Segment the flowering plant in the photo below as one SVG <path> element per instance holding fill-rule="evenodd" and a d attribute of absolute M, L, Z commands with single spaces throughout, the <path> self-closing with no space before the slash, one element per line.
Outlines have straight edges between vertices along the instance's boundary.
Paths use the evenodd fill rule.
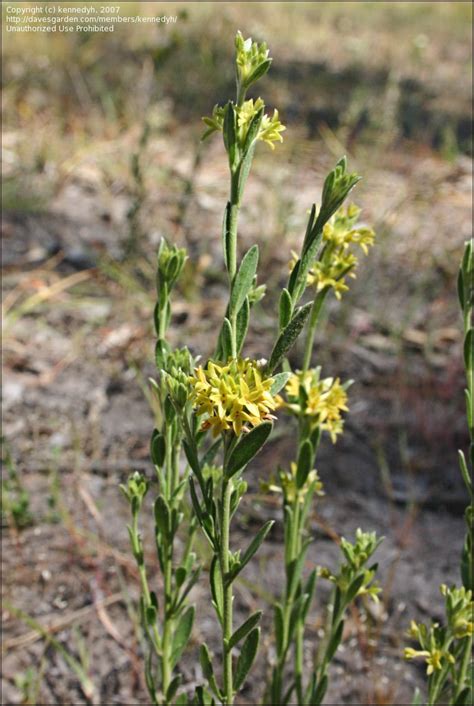
<path fill-rule="evenodd" d="M 274 149 L 285 129 L 276 110 L 267 114 L 263 98 L 247 99 L 247 90 L 266 74 L 271 64 L 268 47 L 236 34 L 236 100 L 214 108 L 211 116 L 203 119 L 207 129 L 203 138 L 221 132 L 229 166 L 230 188 L 222 226 L 223 258 L 228 280 L 228 302 L 213 355 L 203 363 L 193 360 L 187 348 L 172 350 L 165 338 L 170 319 L 170 294 L 184 266 L 186 252 L 163 241 L 158 254 L 157 301 L 155 312 L 157 380 L 151 381 L 159 413 L 151 441 L 151 457 L 157 473 L 158 492 L 154 504 L 156 545 L 163 582 L 161 612 L 156 594 L 149 590 L 142 539 L 138 530 L 138 515 L 151 484 L 136 473 L 122 489 L 131 505 L 132 523 L 129 529 L 133 552 L 140 570 L 142 622 L 150 647 L 146 665 L 147 684 L 153 703 L 187 703 L 185 693 L 178 694 L 181 674 L 174 672 L 191 633 L 195 609 L 188 604 L 188 595 L 199 575 L 199 565 L 192 550 L 194 534 L 198 526 L 211 549 L 209 572 L 210 596 L 221 634 L 220 653 L 216 658 L 205 643 L 200 647 L 200 663 L 206 684 L 196 687 L 193 703 L 230 706 L 246 680 L 259 649 L 261 611 L 254 612 L 235 629 L 233 611 L 233 586 L 270 531 L 274 521 L 265 522 L 245 548 L 233 548 L 231 522 L 248 487 L 243 473 L 269 438 L 277 414 L 288 412 L 296 421 L 298 429 L 295 457 L 288 470 L 279 469 L 277 480 L 266 485 L 282 492 L 285 551 L 285 592 L 274 605 L 276 657 L 271 666 L 268 693 L 272 704 L 287 704 L 294 692 L 298 704 L 321 704 L 327 687 L 330 662 L 342 638 L 345 614 L 350 604 L 362 593 L 377 599 L 376 565 L 367 566 L 380 541 L 373 535 L 358 531 L 353 544 L 341 538 L 342 564 L 336 573 L 316 567 L 304 577 L 306 552 L 310 543 L 309 519 L 313 498 L 322 494 L 322 485 L 314 465 L 320 438 L 326 432 L 334 443 L 343 430 L 343 416 L 348 410 L 347 390 L 352 381 L 341 383 L 339 378 L 321 377 L 321 369 L 310 367 L 315 331 L 325 299 L 332 290 L 338 299 L 348 289 L 346 278 L 353 275 L 358 262 L 354 247 L 367 253 L 374 240 L 373 230 L 359 223 L 360 208 L 342 205 L 360 177 L 348 171 L 343 157 L 325 179 L 320 207 L 312 206 L 300 252 L 294 254 L 287 284 L 279 296 L 275 339 L 267 360 L 255 361 L 243 355 L 253 305 L 265 295 L 265 287 L 257 284 L 259 249 L 257 243 L 239 258 L 238 237 L 239 213 L 257 144 L 262 141 Z M 331 581 L 334 587 L 327 630 L 315 657 L 315 670 L 310 680 L 303 680 L 303 645 L 305 624 L 311 607 L 318 575 Z M 302 368 L 292 371 L 287 356 L 304 329 L 306 338 Z M 178 532 L 183 524 L 186 537 L 183 550 L 177 552 Z M 293 672 L 287 672 L 290 652 L 294 660 Z M 179 462 L 182 449 L 187 463 L 183 469 Z M 191 506 L 185 501 L 189 490 Z"/>
<path fill-rule="evenodd" d="M 467 418 L 470 437 L 470 452 L 467 461 L 463 452 L 459 450 L 459 460 L 462 477 L 469 495 L 470 503 L 465 512 L 466 534 L 461 556 L 461 576 L 463 587 L 441 585 L 440 590 L 445 599 L 445 626 L 435 622 L 428 626 L 412 621 L 407 635 L 418 643 L 418 649 L 405 647 L 405 658 L 409 660 L 419 658 L 424 659 L 427 665 L 428 687 L 428 706 L 435 706 L 439 703 L 446 703 L 452 706 L 464 706 L 471 703 L 474 695 L 472 652 L 474 628 L 474 603 L 472 599 L 474 587 L 473 568 L 473 537 L 474 499 L 472 481 L 472 469 L 474 461 L 474 438 L 473 415 L 474 385 L 474 329 L 471 325 L 474 299 L 474 263 L 472 243 L 467 241 L 458 274 L 458 296 L 463 318 L 464 338 L 464 361 L 467 384 L 465 392 Z M 417 690 L 413 702 L 414 706 L 422 705 L 421 695 Z"/>

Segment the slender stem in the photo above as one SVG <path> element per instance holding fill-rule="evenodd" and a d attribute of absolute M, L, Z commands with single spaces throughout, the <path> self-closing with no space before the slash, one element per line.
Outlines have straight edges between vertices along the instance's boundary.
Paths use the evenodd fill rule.
<path fill-rule="evenodd" d="M 301 622 L 296 626 L 294 642 L 295 643 L 294 652 L 294 672 L 298 704 L 301 704 L 303 700 L 302 689 L 303 665 L 303 648 L 304 626 Z M 301 509 L 298 494 L 295 502 L 294 513 L 295 529 L 293 543 L 293 560 L 299 556 L 301 549 L 301 537 L 303 528 L 301 525 Z M 290 600 L 293 603 L 294 596 Z"/>
<path fill-rule="evenodd" d="M 300 504 L 297 496 L 291 506 L 292 514 L 290 533 L 284 535 L 287 537 L 285 549 L 285 556 L 287 561 L 286 574 L 286 586 L 285 595 L 283 603 L 283 648 L 278 662 L 275 667 L 273 679 L 274 696 L 278 699 L 277 703 L 281 703 L 282 697 L 282 689 L 284 669 L 290 645 L 290 627 L 291 615 L 293 607 L 295 591 L 290 591 L 290 582 L 289 567 L 298 557 L 300 545 Z M 285 513 L 285 522 L 287 516 Z"/>
<path fill-rule="evenodd" d="M 152 604 L 151 599 L 151 595 L 148 582 L 144 560 L 142 555 L 141 561 L 137 559 L 140 581 L 145 607 L 147 610 Z M 154 649 L 157 655 L 160 653 L 160 646 L 161 640 L 157 625 L 154 623 L 149 634 Z M 134 512 L 132 518 L 132 532 L 138 543 L 141 549 L 141 543 L 138 526 L 138 512 Z"/>
<path fill-rule="evenodd" d="M 299 706 L 303 703 L 303 692 L 302 694 L 303 681 L 304 649 L 304 623 L 299 623 L 296 628 L 295 639 L 295 647 L 294 664 L 295 674 L 296 692 Z"/>
<path fill-rule="evenodd" d="M 311 309 L 305 343 L 303 365 L 303 371 L 307 371 L 310 367 L 316 329 L 321 310 L 328 290 L 322 290 L 315 298 Z"/>
<path fill-rule="evenodd" d="M 232 483 L 228 480 L 223 481 L 221 504 L 221 532 L 220 555 L 219 559 L 222 581 L 224 589 L 223 604 L 223 646 L 224 668 L 224 697 L 226 706 L 232 706 L 233 700 L 232 650 L 228 648 L 228 642 L 232 636 L 233 624 L 233 607 L 232 582 L 226 583 L 226 578 L 229 571 L 229 537 L 230 515 L 230 504 L 232 489 Z"/>
<path fill-rule="evenodd" d="M 161 660 L 162 669 L 163 691 L 165 696 L 172 678 L 171 649 L 173 626 L 174 626 L 173 611 L 173 605 L 174 601 L 172 580 L 173 574 L 173 557 L 174 551 L 173 540 L 170 543 L 166 542 L 164 554 L 164 590 L 165 602 L 163 618 L 163 636 Z M 172 445 L 171 430 L 167 428 L 167 486 L 166 491 L 168 496 L 167 499 L 171 507 L 173 505 L 172 498 L 173 494 L 177 487 L 179 480 L 179 448 L 177 444 Z"/>
<path fill-rule="evenodd" d="M 237 98 L 237 104 L 240 108 L 245 100 L 246 94 L 246 90 L 248 90 L 238 83 Z"/>
<path fill-rule="evenodd" d="M 161 285 L 158 300 L 158 304 L 159 308 L 158 315 L 158 332 L 157 330 L 158 339 L 165 339 L 166 335 L 167 325 L 167 311 L 169 304 L 169 298 L 168 289 L 166 285 Z"/>
<path fill-rule="evenodd" d="M 171 659 L 171 642 L 173 621 L 170 612 L 172 601 L 172 546 L 166 548 L 166 558 L 164 582 L 165 601 L 162 652 L 162 657 L 161 661 L 162 667 L 163 693 L 166 695 L 171 679 L 172 674 Z"/>
<path fill-rule="evenodd" d="M 472 649 L 473 639 L 472 635 L 465 638 L 466 641 L 464 647 L 463 657 L 457 681 L 457 687 L 456 691 L 454 695 L 454 702 L 456 703 L 464 687 L 466 681 L 468 670 L 470 665 Z"/>

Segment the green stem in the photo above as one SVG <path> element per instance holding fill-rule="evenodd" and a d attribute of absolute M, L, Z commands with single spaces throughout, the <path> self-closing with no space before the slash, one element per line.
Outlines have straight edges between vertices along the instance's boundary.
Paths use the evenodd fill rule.
<path fill-rule="evenodd" d="M 165 602 L 163 618 L 163 636 L 161 658 L 163 689 L 165 696 L 171 681 L 173 671 L 171 661 L 172 635 L 174 623 L 173 614 L 173 605 L 174 601 L 172 580 L 173 574 L 173 558 L 174 550 L 173 541 L 166 543 L 164 555 L 164 590 Z M 172 445 L 172 436 L 171 429 L 167 428 L 166 460 L 167 476 L 167 486 L 166 491 L 168 504 L 173 508 L 172 496 L 178 485 L 179 481 L 179 446 L 176 444 Z"/>
<path fill-rule="evenodd" d="M 304 645 L 304 623 L 299 623 L 296 628 L 295 637 L 295 645 L 294 666 L 295 674 L 296 692 L 299 706 L 303 703 L 303 695 L 302 691 L 303 685 L 303 671 L 304 655 L 303 651 Z"/>
<path fill-rule="evenodd" d="M 137 559 L 141 588 L 145 605 L 145 609 L 147 609 L 152 605 L 150 592 L 143 555 L 142 555 L 140 560 Z M 160 646 L 161 640 L 157 625 L 154 623 L 150 632 L 146 628 L 154 648 L 156 654 L 160 655 Z M 132 515 L 132 532 L 141 549 L 141 542 L 138 527 L 138 511 Z"/>
<path fill-rule="evenodd" d="M 464 687 L 466 681 L 471 659 L 473 640 L 472 634 L 466 638 L 464 649 L 463 657 L 457 681 L 457 686 L 453 701 L 455 703 L 457 703 L 459 697 Z"/>
<path fill-rule="evenodd" d="M 247 89 L 242 86 L 243 85 L 238 84 L 237 97 L 237 104 L 240 108 L 245 100 L 246 95 L 246 91 Z"/>
<path fill-rule="evenodd" d="M 238 219 L 240 206 L 238 180 L 238 174 L 231 173 L 230 204 L 229 227 L 226 235 L 227 241 L 224 245 L 226 254 L 229 282 L 229 297 L 232 290 L 233 283 L 237 270 L 237 243 Z M 236 322 L 237 324 L 236 313 L 230 319 L 232 334 L 232 357 L 237 357 L 237 339 Z"/>
<path fill-rule="evenodd" d="M 281 703 L 284 669 L 290 645 L 290 623 L 294 600 L 295 591 L 290 591 L 290 583 L 289 568 L 298 556 L 301 544 L 300 539 L 300 504 L 297 496 L 291 507 L 292 513 L 291 526 L 291 530 L 288 537 L 285 548 L 285 555 L 287 563 L 286 570 L 286 587 L 283 605 L 283 648 L 279 659 L 274 671 L 273 682 L 274 694 L 277 699 L 277 703 Z M 287 516 L 285 513 L 285 522 Z"/>
<path fill-rule="evenodd" d="M 166 548 L 166 559 L 164 581 L 165 604 L 163 622 L 164 620 L 163 631 L 163 638 L 161 660 L 162 671 L 163 691 L 165 696 L 172 678 L 171 653 L 171 644 L 173 620 L 170 611 L 172 604 L 172 546 Z"/>
<path fill-rule="evenodd" d="M 296 626 L 294 641 L 294 673 L 298 703 L 301 704 L 303 699 L 302 692 L 303 658 L 303 643 L 304 627 L 301 623 Z M 294 525 L 292 555 L 293 560 L 297 559 L 301 550 L 301 536 L 302 532 L 301 521 L 301 509 L 298 495 L 297 494 L 293 510 L 294 514 Z M 293 606 L 294 595 L 290 596 L 290 607 L 289 611 L 290 617 Z"/>
<path fill-rule="evenodd" d="M 229 571 L 229 538 L 230 516 L 230 505 L 232 489 L 232 483 L 228 480 L 223 481 L 221 504 L 221 531 L 220 554 L 219 558 L 222 582 L 224 589 L 223 604 L 223 646 L 224 668 L 224 702 L 226 706 L 232 706 L 233 700 L 232 650 L 228 648 L 228 642 L 232 636 L 233 624 L 233 607 L 232 582 L 226 583 L 226 577 Z"/>
<path fill-rule="evenodd" d="M 303 365 L 303 371 L 306 372 L 309 368 L 311 363 L 311 359 L 314 343 L 314 339 L 317 325 L 321 311 L 327 292 L 327 290 L 322 290 L 315 298 L 311 309 L 305 343 Z"/>

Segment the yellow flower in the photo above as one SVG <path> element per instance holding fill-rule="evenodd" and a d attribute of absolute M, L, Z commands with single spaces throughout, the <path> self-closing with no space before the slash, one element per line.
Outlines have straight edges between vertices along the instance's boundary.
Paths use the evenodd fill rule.
<path fill-rule="evenodd" d="M 246 100 L 241 106 L 233 106 L 237 116 L 238 140 L 241 147 L 244 144 L 250 124 L 254 116 L 260 109 L 265 107 L 262 98 Z M 282 143 L 283 139 L 281 133 L 287 128 L 280 122 L 278 110 L 274 109 L 273 115 L 263 114 L 262 121 L 256 139 L 264 142 L 274 149 L 274 142 L 278 141 Z M 212 117 L 203 117 L 203 122 L 209 127 L 206 136 L 216 131 L 222 131 L 224 122 L 225 112 L 224 108 L 216 105 L 213 110 Z"/>
<path fill-rule="evenodd" d="M 416 650 L 412 648 L 405 648 L 404 653 L 405 659 L 424 658 L 427 665 L 426 674 L 430 675 L 437 671 L 441 670 L 443 667 L 443 660 L 445 659 L 451 664 L 455 663 L 455 659 L 452 654 L 433 647 L 430 651 L 426 650 Z"/>
<path fill-rule="evenodd" d="M 335 214 L 323 227 L 323 240 L 324 246 L 320 259 L 315 262 L 308 271 L 307 278 L 307 286 L 315 286 L 317 291 L 329 288 L 333 288 L 336 298 L 341 299 L 342 293 L 348 290 L 346 280 L 347 276 L 355 278 L 355 270 L 358 264 L 358 259 L 349 247 L 354 244 L 359 246 L 367 256 L 369 248 L 373 245 L 375 237 L 374 231 L 367 227 L 357 225 L 357 220 L 360 214 L 360 209 L 353 204 L 345 208 L 341 207 Z M 292 251 L 292 259 L 289 264 L 290 272 L 293 270 L 298 258 L 296 254 Z"/>
<path fill-rule="evenodd" d="M 287 128 L 280 122 L 278 110 L 275 109 L 271 117 L 267 114 L 263 115 L 261 124 L 257 136 L 257 140 L 261 140 L 265 142 L 274 150 L 273 142 L 277 141 L 282 142 L 283 140 L 281 133 Z M 257 100 L 250 99 L 244 102 L 240 107 L 236 106 L 238 129 L 239 127 L 239 143 L 243 145 L 251 122 L 254 116 L 260 109 L 265 107 L 262 98 L 255 99 Z"/>
<path fill-rule="evenodd" d="M 291 376 L 285 388 L 288 400 L 287 402 L 281 399 L 281 405 L 297 415 L 301 413 L 310 418 L 313 427 L 319 426 L 321 430 L 328 431 L 334 444 L 339 434 L 343 432 L 343 421 L 340 413 L 348 411 L 346 390 L 338 378 L 330 378 L 320 379 L 320 368 L 304 372 L 298 371 Z M 300 408 L 303 402 L 303 409 Z"/>
<path fill-rule="evenodd" d="M 276 399 L 271 395 L 270 390 L 273 382 L 272 378 L 263 379 L 256 362 L 248 359 L 232 359 L 225 364 L 209 361 L 206 367 L 199 366 L 188 379 L 191 387 L 190 398 L 198 415 L 207 415 L 202 425 L 202 429 L 211 429 L 215 438 L 221 433 L 232 429 L 237 436 L 250 427 L 255 427 L 264 420 L 273 418 L 271 413 L 277 406 Z"/>

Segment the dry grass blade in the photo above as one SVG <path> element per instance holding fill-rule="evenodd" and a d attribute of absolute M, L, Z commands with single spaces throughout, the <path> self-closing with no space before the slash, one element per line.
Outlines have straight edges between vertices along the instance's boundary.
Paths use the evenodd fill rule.
<path fill-rule="evenodd" d="M 70 288 L 80 283 L 85 281 L 91 277 L 91 270 L 87 270 L 72 274 L 48 285 L 41 284 L 38 291 L 34 294 L 29 296 L 15 308 L 13 308 L 16 298 L 11 299 L 2 306 L 3 330 L 5 331 L 17 320 L 22 316 L 32 311 L 38 306 Z"/>
<path fill-rule="evenodd" d="M 43 638 L 47 639 L 56 633 L 76 622 L 80 622 L 92 618 L 95 611 L 105 610 L 106 607 L 117 603 L 123 599 L 122 593 L 120 592 L 96 601 L 94 605 L 86 606 L 70 613 L 56 620 L 44 625 L 30 619 L 27 624 L 33 625 L 35 622 L 35 627 L 30 631 L 19 636 L 9 639 L 2 644 L 2 652 L 23 648 L 34 643 Z M 5 606 L 5 610 L 9 610 L 17 617 L 23 620 L 23 614 L 15 608 Z"/>

